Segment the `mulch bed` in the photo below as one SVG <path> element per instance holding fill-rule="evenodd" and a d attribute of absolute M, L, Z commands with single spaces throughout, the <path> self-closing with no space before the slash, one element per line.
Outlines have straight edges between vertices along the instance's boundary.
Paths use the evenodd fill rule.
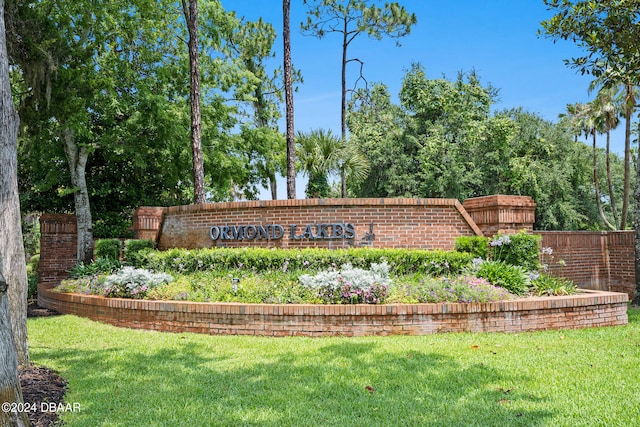
<path fill-rule="evenodd" d="M 38 367 L 33 365 L 29 367 L 19 367 L 19 375 L 22 391 L 24 401 L 28 408 L 35 408 L 35 411 L 31 410 L 28 413 L 30 421 L 34 427 L 42 427 L 61 426 L 62 424 L 56 412 L 41 411 L 41 404 L 44 402 L 57 406 L 64 402 L 64 396 L 66 392 L 67 381 L 52 370 L 46 367 Z M 33 303 L 28 304 L 28 317 L 37 317 L 59 315 L 55 311 L 40 307 Z"/>

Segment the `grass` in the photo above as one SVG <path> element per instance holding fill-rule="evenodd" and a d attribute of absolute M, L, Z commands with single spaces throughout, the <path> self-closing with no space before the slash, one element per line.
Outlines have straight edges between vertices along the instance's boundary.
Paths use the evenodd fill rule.
<path fill-rule="evenodd" d="M 640 376 L 636 375 L 640 364 L 640 309 L 629 308 L 629 326 L 513 334 L 443 334 L 417 337 L 307 338 L 276 338 L 175 334 L 123 329 L 72 316 L 28 319 L 31 361 L 53 368 L 70 381 L 66 401 L 81 404 L 81 411 L 61 415 L 67 426 L 415 426 L 632 426 L 640 419 Z"/>

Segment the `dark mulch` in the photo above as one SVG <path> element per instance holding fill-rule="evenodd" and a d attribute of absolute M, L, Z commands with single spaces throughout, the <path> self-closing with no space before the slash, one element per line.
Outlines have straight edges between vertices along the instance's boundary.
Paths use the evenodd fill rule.
<path fill-rule="evenodd" d="M 43 427 L 58 426 L 62 425 L 57 413 L 48 411 L 48 406 L 43 407 L 41 403 L 53 403 L 57 406 L 63 402 L 66 389 L 66 381 L 49 368 L 32 366 L 30 367 L 19 367 L 19 375 L 25 406 L 28 410 L 29 419 L 34 427 Z"/>
<path fill-rule="evenodd" d="M 34 427 L 49 427 L 62 425 L 57 413 L 48 411 L 48 407 L 43 407 L 42 403 L 53 404 L 57 406 L 64 402 L 64 397 L 66 390 L 66 380 L 61 377 L 52 370 L 46 367 L 39 367 L 35 366 L 25 367 L 20 366 L 19 369 L 19 375 L 25 407 L 29 409 L 28 413 L 30 421 Z M 40 307 L 35 303 L 28 304 L 28 317 L 34 317 L 51 316 L 59 314 L 53 310 Z"/>
<path fill-rule="evenodd" d="M 27 308 L 27 317 L 42 317 L 60 315 L 57 311 L 42 307 L 38 306 L 36 301 L 29 301 Z"/>

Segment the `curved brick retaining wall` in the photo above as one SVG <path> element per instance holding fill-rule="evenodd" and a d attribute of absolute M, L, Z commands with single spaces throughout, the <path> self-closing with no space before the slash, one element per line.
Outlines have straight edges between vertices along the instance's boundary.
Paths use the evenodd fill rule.
<path fill-rule="evenodd" d="M 566 329 L 627 324 L 627 294 L 591 291 L 571 296 L 527 299 L 489 303 L 398 304 L 382 305 L 291 305 L 157 301 L 119 299 L 85 295 L 58 293 L 41 286 L 38 293 L 38 304 L 68 314 L 74 314 L 118 326 L 162 331 L 273 336 L 352 336 L 402 334 L 407 335 L 422 335 L 440 332 L 516 332 L 552 329 Z"/>

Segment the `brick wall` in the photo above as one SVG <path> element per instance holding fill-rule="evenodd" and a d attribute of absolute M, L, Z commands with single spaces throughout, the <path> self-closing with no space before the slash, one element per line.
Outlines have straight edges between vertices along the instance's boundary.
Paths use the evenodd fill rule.
<path fill-rule="evenodd" d="M 552 274 L 572 280 L 582 288 L 591 289 L 597 289 L 627 293 L 630 299 L 633 298 L 635 286 L 634 253 L 634 231 L 597 232 L 541 231 L 536 233 L 542 235 L 542 246 L 553 248 L 553 258 L 547 257 L 543 261 L 549 265 Z M 558 264 L 561 260 L 564 265 Z"/>
<path fill-rule="evenodd" d="M 134 214 L 134 229 L 138 238 L 157 240 L 160 249 L 175 247 L 209 247 L 217 245 L 247 246 L 248 241 L 212 241 L 209 235 L 210 226 L 217 225 L 279 224 L 287 226 L 293 224 L 351 222 L 355 227 L 355 239 L 311 240 L 290 240 L 287 231 L 281 240 L 257 240 L 250 243 L 257 245 L 296 248 L 311 246 L 337 248 L 366 244 L 365 238 L 372 224 L 375 237 L 370 246 L 377 247 L 398 247 L 436 249 L 452 249 L 456 236 L 480 234 L 492 235 L 498 231 L 509 232 L 533 229 L 535 203 L 529 197 L 497 195 L 466 200 L 462 205 L 454 199 L 319 199 L 239 202 L 169 207 L 141 207 Z M 549 263 L 554 274 L 573 280 L 584 288 L 624 292 L 633 297 L 635 279 L 633 231 L 619 232 L 536 232 L 543 236 L 543 245 L 554 249 L 554 260 Z M 41 219 L 42 238 L 40 282 L 49 285 L 57 283 L 75 263 L 76 228 L 74 216 L 44 214 Z M 556 265 L 558 260 L 564 260 L 565 266 Z"/>
<path fill-rule="evenodd" d="M 516 332 L 555 329 L 566 329 L 627 324 L 627 295 L 594 291 L 572 296 L 528 299 L 490 303 L 397 304 L 385 305 L 333 305 L 205 303 L 132 300 L 73 294 L 58 293 L 52 290 L 43 290 L 39 295 L 39 303 L 63 313 L 73 314 L 124 327 L 158 330 L 160 331 L 277 336 L 320 336 L 329 335 L 348 336 L 400 334 L 409 335 L 422 335 L 440 332 Z"/>
<path fill-rule="evenodd" d="M 368 245 L 374 247 L 441 249 L 452 249 L 456 236 L 465 235 L 477 235 L 482 233 L 461 204 L 455 199 L 308 199 L 306 200 L 252 201 L 171 207 L 165 208 L 157 246 L 162 249 L 174 247 L 200 248 L 220 245 L 229 246 L 276 246 L 286 248 L 320 247 L 339 248 Z M 279 224 L 285 229 L 282 239 L 272 240 L 265 239 L 237 241 L 213 241 L 208 233 L 212 226 L 243 225 L 262 225 Z M 293 224 L 298 225 L 297 232 L 302 233 L 305 224 L 336 224 L 352 223 L 356 233 L 354 239 L 290 239 L 289 228 Z M 376 235 L 370 243 L 366 238 L 371 234 Z"/>
<path fill-rule="evenodd" d="M 513 233 L 518 232 L 524 229 L 531 232 L 535 221 L 535 203 L 531 197 L 525 196 L 495 195 L 467 199 L 463 203 L 464 207 L 474 221 L 486 236 L 493 236 L 499 232 L 504 233 Z"/>
<path fill-rule="evenodd" d="M 53 214 L 43 214 L 40 218 L 40 230 L 41 234 L 40 245 L 39 284 L 48 287 L 52 286 L 58 283 L 63 279 L 68 277 L 67 271 L 76 264 L 77 256 L 77 224 L 75 215 Z"/>

